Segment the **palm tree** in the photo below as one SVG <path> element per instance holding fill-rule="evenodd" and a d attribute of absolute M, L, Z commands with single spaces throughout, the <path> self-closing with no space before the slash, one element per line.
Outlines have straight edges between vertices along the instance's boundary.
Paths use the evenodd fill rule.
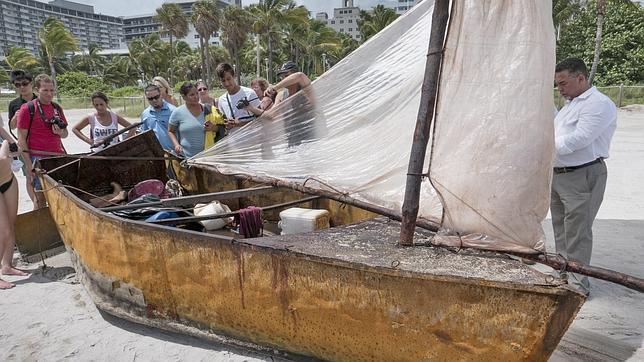
<path fill-rule="evenodd" d="M 318 75 L 322 74 L 324 70 L 324 66 L 322 64 L 322 59 L 323 55 L 341 49 L 342 42 L 341 39 L 335 31 L 321 22 L 313 19 L 309 21 L 310 26 L 306 33 L 305 41 L 302 45 L 303 50 L 305 53 L 307 60 L 302 70 L 308 73 Z"/>
<path fill-rule="evenodd" d="M 77 50 L 77 40 L 71 32 L 66 27 L 62 21 L 53 17 L 49 17 L 44 23 L 42 27 L 38 32 L 38 36 L 43 52 L 47 59 L 54 84 L 54 89 L 57 89 L 56 72 L 56 62 L 67 53 Z"/>
<path fill-rule="evenodd" d="M 102 76 L 103 82 L 111 85 L 115 87 L 120 87 L 130 85 L 136 85 L 136 81 L 139 77 L 139 73 L 131 58 L 126 56 L 112 56 L 109 60 L 105 62 Z"/>
<path fill-rule="evenodd" d="M 31 53 L 27 49 L 19 47 L 10 47 L 6 56 L 5 61 L 11 69 L 16 69 L 31 70 L 36 67 L 40 65 L 38 59 Z"/>
<path fill-rule="evenodd" d="M 188 18 L 177 3 L 165 3 L 156 9 L 156 13 L 155 20 L 160 22 L 164 33 L 168 34 L 170 39 L 170 75 L 169 80 L 170 84 L 173 84 L 173 75 L 172 64 L 174 64 L 174 56 L 173 37 L 180 38 L 187 36 L 188 32 Z"/>
<path fill-rule="evenodd" d="M 264 35 L 267 41 L 268 77 L 270 82 L 273 78 L 273 67 L 272 63 L 273 53 L 273 46 L 281 25 L 288 22 L 295 23 L 299 22 L 305 24 L 308 20 L 308 10 L 302 6 L 296 6 L 292 0 L 265 0 L 257 4 L 249 6 L 249 10 L 253 18 L 253 30 L 258 37 Z M 259 38 L 257 44 L 258 54 L 257 62 L 260 63 L 259 50 Z"/>
<path fill-rule="evenodd" d="M 596 12 L 597 16 L 595 46 L 594 52 L 594 56 L 589 77 L 589 82 L 591 85 L 595 76 L 600 58 L 603 29 L 606 7 L 610 1 L 616 4 L 626 4 L 630 6 L 638 6 L 629 0 L 596 0 Z"/>
<path fill-rule="evenodd" d="M 581 7 L 580 0 L 553 0 L 552 5 L 552 9 L 553 23 L 555 27 L 556 40 L 559 41 L 559 35 L 560 35 L 562 26 L 576 14 L 580 11 Z"/>
<path fill-rule="evenodd" d="M 212 79 L 211 76 L 209 56 L 209 40 L 212 34 L 218 30 L 220 26 L 221 13 L 214 0 L 199 0 L 192 5 L 192 22 L 197 32 L 200 36 L 200 50 L 202 69 L 206 73 L 204 77 L 209 85 Z"/>
<path fill-rule="evenodd" d="M 382 5 L 378 5 L 373 8 L 373 12 L 369 13 L 365 11 L 360 11 L 360 20 L 358 20 L 358 24 L 362 36 L 363 42 L 367 41 L 371 37 L 383 29 L 395 20 L 399 16 L 392 8 L 386 8 Z"/>
<path fill-rule="evenodd" d="M 167 48 L 166 44 L 160 38 L 158 34 L 154 33 L 142 38 L 133 40 L 128 46 L 131 59 L 138 69 L 141 75 L 141 79 L 145 81 L 157 75 L 161 75 L 165 76 L 167 74 L 161 74 L 160 70 L 165 69 L 166 57 L 164 52 Z"/>
<path fill-rule="evenodd" d="M 82 54 L 77 55 L 73 55 L 71 59 L 72 63 L 73 70 L 77 71 L 81 71 L 95 76 L 100 76 L 103 70 L 104 64 L 104 59 L 99 53 L 102 49 L 99 45 L 93 43 L 89 45 L 87 52 L 83 51 Z"/>
<path fill-rule="evenodd" d="M 221 38 L 223 46 L 227 49 L 229 54 L 237 68 L 237 72 L 238 82 L 240 82 L 241 72 L 240 52 L 247 40 L 247 35 L 250 30 L 251 19 L 250 15 L 246 10 L 236 6 L 227 6 L 223 11 L 221 22 L 222 33 Z"/>

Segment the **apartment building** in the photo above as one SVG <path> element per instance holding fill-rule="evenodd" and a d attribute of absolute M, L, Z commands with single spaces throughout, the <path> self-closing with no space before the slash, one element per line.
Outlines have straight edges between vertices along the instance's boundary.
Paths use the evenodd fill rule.
<path fill-rule="evenodd" d="M 354 5 L 353 0 L 342 0 L 342 7 L 338 8 L 334 8 L 333 18 L 329 19 L 327 14 L 323 12 L 316 14 L 316 19 L 326 23 L 326 24 L 337 32 L 349 35 L 354 39 L 361 42 L 361 35 L 359 30 L 358 21 L 360 18 L 360 8 L 355 6 Z"/>
<path fill-rule="evenodd" d="M 55 0 L 48 3 L 31 0 L 0 0 L 0 56 L 5 54 L 10 46 L 23 47 L 35 54 L 39 52 L 40 45 L 38 40 L 37 33 L 46 19 L 52 16 L 62 20 L 68 28 L 78 39 L 80 48 L 87 49 L 90 44 L 97 44 L 106 49 L 115 49 L 125 46 L 123 32 L 123 20 L 118 17 L 96 14 L 92 6 L 72 2 L 64 0 Z"/>

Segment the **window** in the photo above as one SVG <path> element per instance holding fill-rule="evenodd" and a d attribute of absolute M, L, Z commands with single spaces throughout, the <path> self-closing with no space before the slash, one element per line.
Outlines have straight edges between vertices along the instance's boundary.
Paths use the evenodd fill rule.
<path fill-rule="evenodd" d="M 331 24 L 335 24 L 335 20 L 331 20 Z"/>
<path fill-rule="evenodd" d="M 344 33 L 344 29 L 342 27 L 339 32 L 342 33 Z"/>
<path fill-rule="evenodd" d="M 344 20 L 340 20 L 339 22 L 340 24 L 344 24 Z"/>
<path fill-rule="evenodd" d="M 353 31 L 353 28 L 348 28 L 348 31 L 351 32 Z"/>
<path fill-rule="evenodd" d="M 199 37 L 199 34 L 195 34 L 194 37 L 194 39 L 199 39 L 200 35 Z"/>

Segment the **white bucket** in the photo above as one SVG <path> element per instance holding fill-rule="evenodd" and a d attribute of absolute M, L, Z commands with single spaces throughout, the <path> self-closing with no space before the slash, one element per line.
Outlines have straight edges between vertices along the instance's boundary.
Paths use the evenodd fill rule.
<path fill-rule="evenodd" d="M 218 201 L 213 201 L 207 204 L 197 204 L 194 209 L 195 216 L 202 216 L 218 214 L 231 212 L 231 209 L 227 205 L 223 204 Z M 229 217 L 225 218 L 213 219 L 207 220 L 203 220 L 199 222 L 208 230 L 217 230 L 222 228 L 229 223 L 233 221 L 234 217 Z"/>

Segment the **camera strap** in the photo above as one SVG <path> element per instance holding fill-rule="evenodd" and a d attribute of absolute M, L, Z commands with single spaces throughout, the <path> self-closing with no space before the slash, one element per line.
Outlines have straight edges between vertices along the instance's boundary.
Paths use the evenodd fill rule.
<path fill-rule="evenodd" d="M 232 107 L 232 102 L 228 93 L 226 94 L 227 100 L 227 102 L 231 112 L 231 118 L 234 119 L 235 117 L 234 111 Z"/>

